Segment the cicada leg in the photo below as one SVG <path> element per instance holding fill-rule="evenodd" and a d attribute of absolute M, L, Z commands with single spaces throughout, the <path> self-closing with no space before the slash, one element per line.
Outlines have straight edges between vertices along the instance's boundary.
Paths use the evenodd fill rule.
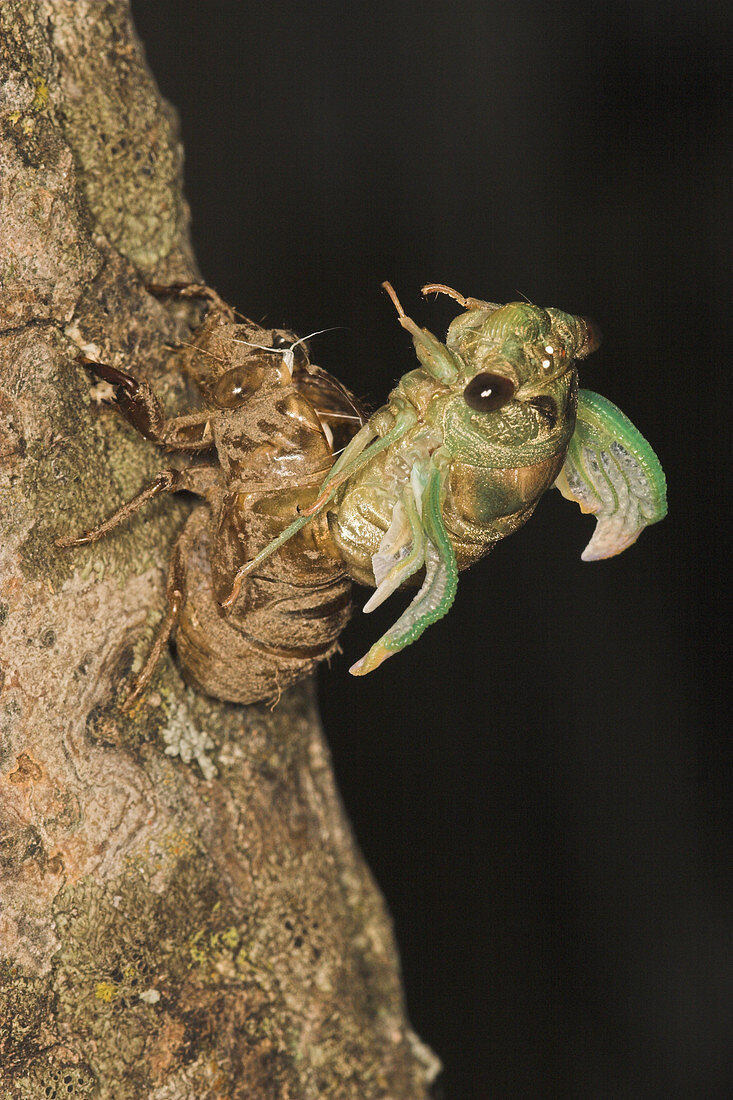
<path fill-rule="evenodd" d="M 168 609 L 159 627 L 149 654 L 141 671 L 133 682 L 131 689 L 121 706 L 122 711 L 128 711 L 139 698 L 149 683 L 166 646 L 181 617 L 186 593 L 185 589 L 186 579 L 181 544 L 185 536 L 185 532 L 175 544 L 170 561 L 166 590 Z"/>
<path fill-rule="evenodd" d="M 425 296 L 431 293 L 442 294 L 448 296 L 459 303 L 466 310 L 480 309 L 493 311 L 502 307 L 499 304 L 477 299 L 472 297 L 466 297 L 454 289 L 444 284 L 437 283 L 425 284 L 421 289 L 421 293 Z"/>
<path fill-rule="evenodd" d="M 126 521 L 138 511 L 150 500 L 163 493 L 186 491 L 192 492 L 200 496 L 205 496 L 221 475 L 218 467 L 210 466 L 192 466 L 181 470 L 175 469 L 163 470 L 133 498 L 125 503 L 103 522 L 83 534 L 76 536 L 63 536 L 55 540 L 55 546 L 62 548 L 67 548 L 84 545 L 98 541 Z"/>
<path fill-rule="evenodd" d="M 156 298 L 198 298 L 208 302 L 223 313 L 233 316 L 235 312 L 220 296 L 216 290 L 204 284 L 178 282 L 170 284 L 163 284 L 151 283 L 146 285 L 146 290 Z"/>
<path fill-rule="evenodd" d="M 116 387 L 114 403 L 132 426 L 145 438 L 169 450 L 185 452 L 199 452 L 211 449 L 214 444 L 210 425 L 211 411 L 205 410 L 177 417 L 166 417 L 161 404 L 151 386 L 116 368 L 90 359 L 85 356 L 79 356 L 76 361 L 88 368 L 98 377 Z"/>
<path fill-rule="evenodd" d="M 457 588 L 458 569 L 455 555 L 442 518 L 442 495 L 445 475 L 437 465 L 431 463 L 427 484 L 422 497 L 422 522 L 425 534 L 425 557 L 426 575 L 422 586 L 416 596 L 399 619 L 370 649 L 367 654 L 350 668 L 352 675 L 364 675 L 374 670 L 385 660 L 417 639 L 427 627 L 445 615 L 454 601 Z"/>
<path fill-rule="evenodd" d="M 396 309 L 400 325 L 412 335 L 416 355 L 423 366 L 438 381 L 449 385 L 455 381 L 461 365 L 449 348 L 426 329 L 422 328 L 411 318 L 407 316 L 391 284 L 385 280 L 381 286 L 386 290 Z"/>

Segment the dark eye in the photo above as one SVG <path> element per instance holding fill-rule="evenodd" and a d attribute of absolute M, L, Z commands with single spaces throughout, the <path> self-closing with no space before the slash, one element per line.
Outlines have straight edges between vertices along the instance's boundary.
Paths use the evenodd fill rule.
<path fill-rule="evenodd" d="M 515 389 L 513 382 L 504 376 L 486 372 L 477 375 L 468 383 L 464 390 L 464 398 L 468 406 L 476 411 L 495 411 L 499 409 L 512 399 Z"/>

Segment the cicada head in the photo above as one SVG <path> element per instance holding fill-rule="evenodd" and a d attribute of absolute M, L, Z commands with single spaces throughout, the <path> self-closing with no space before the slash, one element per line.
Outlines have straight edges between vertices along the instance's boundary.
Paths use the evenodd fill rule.
<path fill-rule="evenodd" d="M 464 367 L 454 385 L 455 395 L 446 412 L 445 431 L 447 444 L 455 456 L 474 465 L 504 469 L 530 466 L 557 456 L 561 461 L 574 430 L 577 388 L 576 360 L 590 353 L 599 343 L 598 331 L 586 320 L 555 309 L 544 309 L 522 301 L 496 307 L 484 303 L 457 316 L 449 327 L 446 344 Z"/>

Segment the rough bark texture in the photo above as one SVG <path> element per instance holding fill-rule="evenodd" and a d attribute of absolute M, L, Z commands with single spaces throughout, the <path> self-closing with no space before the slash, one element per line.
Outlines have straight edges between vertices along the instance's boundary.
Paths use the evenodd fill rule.
<path fill-rule="evenodd" d="M 166 307 L 147 293 L 144 285 L 197 278 L 188 238 L 175 119 L 145 69 L 125 2 L 6 0 L 0 5 L 2 82 L 0 232 L 0 692 L 0 1097 L 207 1098 L 425 1098 L 434 1062 L 406 1023 L 390 922 L 339 804 L 310 684 L 287 693 L 275 709 L 222 705 L 186 689 L 169 654 L 143 702 L 129 717 L 116 706 L 119 686 L 142 661 L 164 609 L 164 568 L 174 534 L 189 511 L 185 501 L 166 498 L 98 545 L 66 552 L 53 550 L 55 536 L 87 527 L 135 492 L 161 465 L 161 457 L 106 406 L 74 360 L 81 350 L 154 381 L 170 411 L 189 401 L 184 380 L 173 372 L 165 345 L 188 332 L 186 306 Z"/>

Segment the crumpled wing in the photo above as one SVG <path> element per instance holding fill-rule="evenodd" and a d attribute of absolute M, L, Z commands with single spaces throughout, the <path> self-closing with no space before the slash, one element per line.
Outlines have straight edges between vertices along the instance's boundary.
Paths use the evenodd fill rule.
<path fill-rule="evenodd" d="M 364 675 L 374 670 L 385 660 L 417 639 L 427 627 L 445 615 L 453 603 L 457 589 L 458 571 L 455 555 L 442 518 L 442 498 L 446 477 L 445 472 L 431 462 L 428 473 L 420 492 L 421 504 L 419 554 L 415 554 L 413 545 L 408 556 L 397 554 L 395 564 L 398 571 L 410 558 L 413 562 L 405 576 L 411 576 L 424 561 L 426 569 L 422 586 L 408 607 L 394 624 L 349 671 L 354 675 Z M 385 596 L 395 590 L 388 575 L 393 571 L 388 567 L 383 576 Z M 419 479 L 419 470 L 413 467 L 411 482 L 414 487 Z M 407 494 L 403 494 L 403 502 L 407 503 Z"/>
<path fill-rule="evenodd" d="M 575 433 L 571 439 L 564 465 L 555 485 L 566 498 L 577 502 L 582 511 L 596 515 L 597 525 L 591 540 L 581 556 L 584 561 L 604 559 L 618 554 L 634 543 L 644 527 L 663 519 L 667 512 L 665 475 L 656 455 L 649 444 L 624 414 L 611 402 L 592 391 L 579 390 Z"/>

